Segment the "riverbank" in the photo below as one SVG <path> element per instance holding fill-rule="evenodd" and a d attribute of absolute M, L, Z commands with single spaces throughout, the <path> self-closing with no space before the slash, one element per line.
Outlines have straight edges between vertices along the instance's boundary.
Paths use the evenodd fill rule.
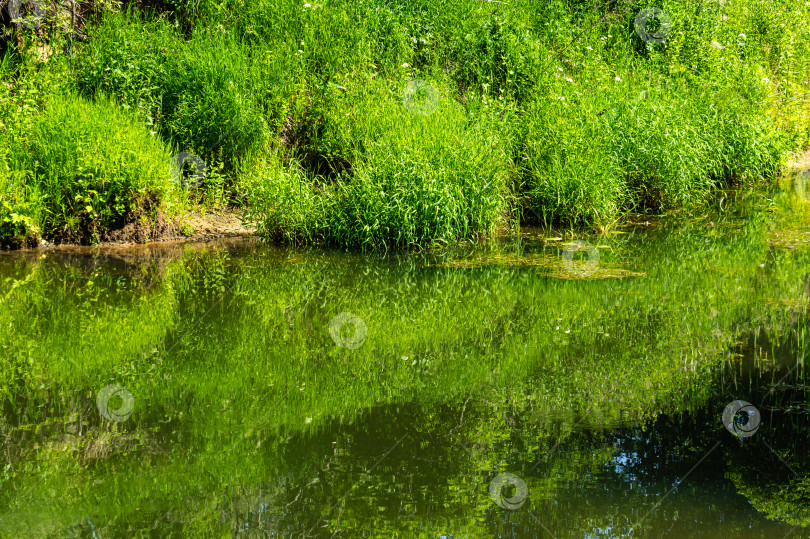
<path fill-rule="evenodd" d="M 129 223 L 122 228 L 105 232 L 103 240 L 91 246 L 84 246 L 78 243 L 63 242 L 59 243 L 52 243 L 42 239 L 37 245 L 20 247 L 23 250 L 93 248 L 123 248 L 157 243 L 166 244 L 203 243 L 214 240 L 223 241 L 233 238 L 248 239 L 257 237 L 255 228 L 244 224 L 241 215 L 241 210 L 237 208 L 229 208 L 218 211 L 201 213 L 191 212 L 172 222 L 157 218 L 154 222 L 139 222 Z"/>
<path fill-rule="evenodd" d="M 710 204 L 718 190 L 742 185 L 775 183 L 790 156 L 810 144 L 809 82 L 801 75 L 810 71 L 810 40 L 803 39 L 810 22 L 804 2 L 781 0 L 763 6 L 751 0 L 730 6 L 710 4 L 697 11 L 687 2 L 673 2 L 656 15 L 632 3 L 620 2 L 608 9 L 585 10 L 576 2 L 541 3 L 526 0 L 505 5 L 469 0 L 441 8 L 429 2 L 359 5 L 341 0 L 325 3 L 227 1 L 178 7 L 131 4 L 129 8 L 81 5 L 73 17 L 46 8 L 43 20 L 9 26 L 0 75 L 0 243 L 8 247 L 34 246 L 41 242 L 94 244 L 176 238 L 192 232 L 174 224 L 193 219 L 197 208 L 238 208 L 247 229 L 275 242 L 325 244 L 367 251 L 445 245 L 489 236 L 520 223 L 578 231 L 606 230 L 632 212 L 653 215 Z M 208 224 L 209 234 L 246 233 L 231 224 Z"/>

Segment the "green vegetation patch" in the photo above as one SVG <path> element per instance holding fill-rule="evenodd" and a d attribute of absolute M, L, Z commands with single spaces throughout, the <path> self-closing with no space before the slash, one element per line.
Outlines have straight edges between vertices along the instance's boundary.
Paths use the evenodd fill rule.
<path fill-rule="evenodd" d="M 656 213 L 707 204 L 722 187 L 775 181 L 789 152 L 810 144 L 807 72 L 810 68 L 807 7 L 801 0 L 700 5 L 678 0 L 661 6 L 671 24 L 640 31 L 635 22 L 644 5 L 625 0 L 591 8 L 573 1 L 462 2 L 348 2 L 169 0 L 105 5 L 76 19 L 53 10 L 35 32 L 20 25 L 4 43 L 12 63 L 51 75 L 36 78 L 35 91 L 51 95 L 53 79 L 93 101 L 107 95 L 176 152 L 192 153 L 203 159 L 210 174 L 189 200 L 215 206 L 238 205 L 268 238 L 280 241 L 305 241 L 376 250 L 450 243 L 491 234 L 515 220 L 605 230 L 631 212 Z M 38 230 L 43 218 L 37 212 L 63 213 L 50 198 L 40 202 L 22 169 L 7 158 L 5 183 L 25 187 L 18 196 L 5 189 L 1 234 L 7 243 L 55 233 L 55 228 Z M 14 89 L 0 95 L 0 110 L 17 99 L 22 79 L 7 69 L 0 78 Z M 85 229 L 89 239 L 120 222 L 110 218 L 91 227 L 72 222 L 68 229 Z M 28 138 L 32 126 L 17 121 L 15 137 Z M 35 99 L 28 105 L 33 115 L 42 112 L 46 99 Z M 87 36 L 78 43 L 67 29 L 73 23 Z"/>
<path fill-rule="evenodd" d="M 244 185 L 251 217 L 266 234 L 303 240 L 322 239 L 333 243 L 369 249 L 445 243 L 480 234 L 490 234 L 506 209 L 505 194 L 509 157 L 504 142 L 496 130 L 470 125 L 462 106 L 448 98 L 446 86 L 435 83 L 386 83 L 373 80 L 344 82 L 346 91 L 332 90 L 317 101 L 319 123 L 312 128 L 320 135 L 316 142 L 295 149 L 291 167 L 283 167 L 280 157 L 257 173 Z"/>
<path fill-rule="evenodd" d="M 45 206 L 38 224 L 46 235 L 71 239 L 98 238 L 107 230 L 123 224 L 125 218 L 141 217 L 174 191 L 167 173 L 171 155 L 164 143 L 115 104 L 103 99 L 90 102 L 74 95 L 55 96 L 37 119 L 29 147 L 17 149 L 19 164 L 30 174 L 27 183 L 31 199 L 41 201 Z"/>

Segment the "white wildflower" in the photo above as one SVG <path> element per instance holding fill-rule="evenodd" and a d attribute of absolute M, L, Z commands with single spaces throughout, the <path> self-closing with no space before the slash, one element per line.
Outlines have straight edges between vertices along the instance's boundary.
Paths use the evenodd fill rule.
<path fill-rule="evenodd" d="M 569 78 L 565 78 L 565 80 L 571 83 L 573 83 L 573 79 Z"/>
<path fill-rule="evenodd" d="M 402 66 L 404 68 L 408 68 L 409 66 L 409 64 L 407 63 L 403 63 Z"/>
<path fill-rule="evenodd" d="M 769 83 L 769 78 L 765 77 L 764 78 L 763 76 L 762 81 L 767 83 L 768 81 Z"/>
<path fill-rule="evenodd" d="M 745 40 L 746 39 L 746 35 L 744 33 L 740 33 L 739 36 L 740 38 Z"/>
<path fill-rule="evenodd" d="M 563 68 L 559 67 L 556 69 L 559 71 L 563 71 Z"/>
<path fill-rule="evenodd" d="M 297 52 L 299 53 L 303 53 L 303 51 L 299 49 Z"/>
<path fill-rule="evenodd" d="M 724 50 L 726 47 L 716 41 L 713 41 L 709 44 L 713 47 L 719 50 Z"/>
<path fill-rule="evenodd" d="M 620 82 L 621 82 L 621 78 L 618 76 L 616 76 L 615 79 L 615 81 Z"/>
<path fill-rule="evenodd" d="M 592 47 L 588 46 L 586 46 L 586 49 L 591 51 L 593 50 Z"/>
<path fill-rule="evenodd" d="M 565 99 L 565 98 L 561 96 L 557 98 L 559 99 L 558 100 L 564 101 Z"/>
<path fill-rule="evenodd" d="M 303 7 L 306 8 L 310 8 L 311 6 L 311 4 L 307 3 L 305 3 Z"/>

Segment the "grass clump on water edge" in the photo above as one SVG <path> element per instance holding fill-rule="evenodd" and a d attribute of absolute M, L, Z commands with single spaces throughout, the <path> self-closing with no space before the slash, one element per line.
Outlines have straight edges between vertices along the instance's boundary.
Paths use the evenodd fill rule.
<path fill-rule="evenodd" d="M 702 203 L 717 189 L 740 182 L 775 176 L 787 146 L 770 117 L 758 114 L 756 105 L 742 101 L 721 105 L 689 88 L 659 80 L 657 85 L 628 71 L 621 76 L 584 82 L 585 86 L 602 85 L 603 91 L 596 93 L 560 88 L 558 97 L 540 97 L 529 108 L 523 126 L 523 160 L 522 181 L 528 203 L 545 223 L 568 222 L 577 225 L 603 225 L 625 210 L 665 210 Z"/>
<path fill-rule="evenodd" d="M 27 170 L 26 185 L 29 200 L 40 201 L 41 207 L 34 213 L 38 218 L 36 225 L 47 236 L 77 240 L 88 239 L 98 241 L 102 234 L 129 219 L 145 216 L 159 208 L 169 209 L 171 204 L 166 205 L 178 192 L 169 180 L 168 173 L 171 154 L 166 145 L 119 107 L 103 98 L 91 102 L 72 94 L 54 96 L 35 120 L 29 146 L 15 148 L 14 159 L 17 170 Z"/>
<path fill-rule="evenodd" d="M 426 82 L 408 85 L 408 81 L 379 82 L 373 79 L 360 83 L 346 83 L 349 90 L 336 96 L 321 96 L 325 104 L 316 152 L 327 164 L 332 176 L 312 176 L 300 163 L 308 159 L 307 148 L 293 154 L 291 166 L 285 167 L 279 158 L 254 174 L 244 185 L 251 219 L 258 223 L 260 230 L 271 236 L 307 241 L 319 239 L 330 243 L 367 249 L 399 247 L 452 242 L 475 235 L 491 233 L 505 211 L 509 158 L 507 145 L 497 130 L 479 126 L 471 126 L 462 106 L 448 98 L 446 85 Z"/>

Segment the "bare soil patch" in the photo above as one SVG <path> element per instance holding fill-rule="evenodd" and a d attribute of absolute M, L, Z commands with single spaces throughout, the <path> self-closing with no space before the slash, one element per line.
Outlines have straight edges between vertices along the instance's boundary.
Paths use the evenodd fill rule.
<path fill-rule="evenodd" d="M 101 237 L 100 247 L 129 246 L 159 242 L 202 242 L 215 239 L 230 238 L 247 238 L 255 235 L 255 228 L 244 225 L 241 219 L 241 210 L 237 208 L 201 213 L 192 213 L 179 220 L 169 220 L 160 211 L 154 220 L 141 219 L 129 222 L 121 228 L 105 232 Z M 79 244 L 67 242 L 52 244 L 43 240 L 37 248 L 79 246 Z"/>

